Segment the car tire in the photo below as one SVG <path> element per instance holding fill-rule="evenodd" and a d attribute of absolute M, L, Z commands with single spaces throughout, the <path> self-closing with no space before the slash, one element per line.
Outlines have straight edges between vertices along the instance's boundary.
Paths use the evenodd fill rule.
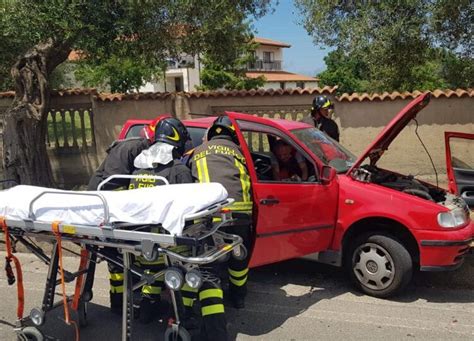
<path fill-rule="evenodd" d="M 44 337 L 40 330 L 35 327 L 30 326 L 22 329 L 17 336 L 17 340 L 20 341 L 29 341 L 27 340 L 36 341 L 43 341 Z"/>
<path fill-rule="evenodd" d="M 413 264 L 411 256 L 407 249 L 402 243 L 392 236 L 384 233 L 373 233 L 360 236 L 351 243 L 346 254 L 345 265 L 352 282 L 356 288 L 369 295 L 380 298 L 387 298 L 395 295 L 401 291 L 411 280 L 413 272 Z"/>

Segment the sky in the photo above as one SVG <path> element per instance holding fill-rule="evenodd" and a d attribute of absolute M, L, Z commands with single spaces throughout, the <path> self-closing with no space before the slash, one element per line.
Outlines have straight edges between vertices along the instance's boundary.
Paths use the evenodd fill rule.
<path fill-rule="evenodd" d="M 287 43 L 292 47 L 283 49 L 283 55 L 284 61 L 283 70 L 310 76 L 313 76 L 327 68 L 323 59 L 331 50 L 327 48 L 321 50 L 320 46 L 315 46 L 311 38 L 302 26 L 297 24 L 297 21 L 301 19 L 299 14 L 294 6 L 293 1 L 289 0 L 280 0 L 278 5 L 274 7 L 274 12 L 254 21 L 254 26 L 257 31 L 255 36 L 275 40 Z"/>

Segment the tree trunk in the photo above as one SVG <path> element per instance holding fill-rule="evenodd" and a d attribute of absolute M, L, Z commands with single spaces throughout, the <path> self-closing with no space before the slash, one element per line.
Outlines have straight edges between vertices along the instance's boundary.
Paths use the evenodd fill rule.
<path fill-rule="evenodd" d="M 49 187 L 53 186 L 53 178 L 46 147 L 47 121 L 50 99 L 49 76 L 56 66 L 65 61 L 70 51 L 68 44 L 49 41 L 37 45 L 21 57 L 12 68 L 12 75 L 15 81 L 15 97 L 11 107 L 5 112 L 3 131 L 4 129 L 3 140 L 4 164 L 6 179 L 14 180 L 20 184 L 35 185 Z"/>

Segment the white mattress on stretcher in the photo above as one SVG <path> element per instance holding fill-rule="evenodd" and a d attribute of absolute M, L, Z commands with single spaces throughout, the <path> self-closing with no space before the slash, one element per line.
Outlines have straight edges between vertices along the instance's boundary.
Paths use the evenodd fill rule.
<path fill-rule="evenodd" d="M 33 212 L 36 217 L 35 221 L 48 222 L 59 221 L 63 223 L 96 226 L 103 224 L 104 220 L 104 207 L 99 197 L 78 195 L 78 193 L 101 193 L 105 198 L 109 208 L 109 222 L 124 222 L 136 224 L 160 224 L 173 235 L 181 235 L 186 217 L 227 198 L 227 191 L 220 183 L 206 183 L 204 184 L 182 184 L 161 186 L 121 191 L 106 191 L 94 192 L 66 191 L 34 186 L 20 185 L 0 192 L 0 214 L 7 219 L 20 220 L 28 219 L 30 202 L 43 191 L 67 192 L 69 195 L 47 194 L 41 197 L 34 203 Z"/>

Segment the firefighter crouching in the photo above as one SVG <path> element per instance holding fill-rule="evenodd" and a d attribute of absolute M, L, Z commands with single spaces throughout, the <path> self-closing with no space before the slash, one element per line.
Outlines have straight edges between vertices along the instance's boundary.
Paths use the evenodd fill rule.
<path fill-rule="evenodd" d="M 191 138 L 183 123 L 174 118 L 167 118 L 160 121 L 155 128 L 155 143 L 148 149 L 143 151 L 135 160 L 134 164 L 137 169 L 133 175 L 151 175 L 162 176 L 167 179 L 170 184 L 190 183 L 194 182 L 190 169 L 179 160 L 184 153 L 186 144 Z M 196 299 L 200 300 L 204 332 L 200 339 L 217 340 L 228 340 L 225 315 L 224 314 L 223 297 L 219 282 L 214 280 L 218 277 L 210 275 L 199 290 L 194 290 L 185 284 L 181 291 L 183 305 L 189 308 L 186 312 L 191 313 L 193 304 Z M 140 320 L 146 323 L 150 322 L 156 314 L 161 293 L 164 288 L 163 278 L 159 278 L 155 282 L 142 288 L 142 300 L 140 306 Z M 165 266 L 164 257 L 160 256 L 156 261 L 147 261 L 141 257 L 137 258 L 139 265 L 146 273 L 153 274 L 162 270 Z M 130 189 L 154 186 L 162 184 L 160 180 L 136 178 L 130 181 Z M 184 246 L 173 247 L 174 252 L 189 256 L 191 252 L 189 248 Z"/>
<path fill-rule="evenodd" d="M 235 224 L 222 229 L 226 232 L 238 235 L 243 238 L 244 245 L 247 249 L 247 257 L 242 260 L 238 260 L 233 257 L 230 258 L 228 266 L 229 282 L 229 296 L 234 307 L 238 309 L 244 308 L 245 297 L 247 293 L 248 267 L 249 257 L 252 247 L 252 233 L 251 227 L 252 203 L 251 185 L 245 159 L 240 149 L 235 129 L 230 119 L 226 116 L 220 116 L 214 122 L 207 134 L 207 141 L 195 148 L 193 153 L 189 158 L 188 163 L 192 171 L 192 175 L 202 183 L 215 182 L 221 183 L 226 189 L 229 197 L 236 201 L 229 207 L 232 212 L 232 217 L 238 220 Z"/>
<path fill-rule="evenodd" d="M 97 190 L 100 183 L 111 175 L 122 174 L 131 174 L 135 169 L 134 164 L 134 160 L 142 151 L 150 146 L 150 142 L 148 138 L 131 138 L 126 140 L 116 141 L 107 149 L 107 156 L 91 178 L 88 185 L 88 190 L 92 191 Z M 111 262 L 108 262 L 110 289 L 110 307 L 113 313 L 121 314 L 122 310 L 123 286 L 124 276 L 122 267 L 120 267 Z M 129 184 L 129 179 L 114 179 L 102 186 L 102 190 L 123 190 L 128 188 Z M 118 255 L 118 251 L 110 247 L 109 251 L 111 255 Z"/>
<path fill-rule="evenodd" d="M 186 128 L 178 119 L 169 117 L 159 121 L 155 128 L 154 143 L 147 149 L 142 151 L 134 160 L 134 165 L 136 169 L 132 175 L 145 175 L 162 176 L 171 184 L 193 183 L 193 179 L 188 168 L 183 164 L 179 160 L 185 151 L 185 147 L 186 143 L 189 139 L 189 134 Z M 158 312 L 161 293 L 164 288 L 164 282 L 162 277 L 150 284 L 142 287 L 141 295 L 140 312 L 139 317 L 141 322 L 146 323 L 150 323 Z M 165 266 L 164 257 L 160 256 L 156 261 L 149 261 L 141 256 L 137 258 L 137 266 L 141 267 L 146 274 L 154 274 L 163 270 Z M 145 178 L 135 178 L 130 181 L 129 189 L 152 187 L 165 184 L 160 179 Z M 183 254 L 189 253 L 188 247 L 176 247 L 173 251 Z M 152 228 L 151 232 L 164 233 L 158 228 Z"/>

